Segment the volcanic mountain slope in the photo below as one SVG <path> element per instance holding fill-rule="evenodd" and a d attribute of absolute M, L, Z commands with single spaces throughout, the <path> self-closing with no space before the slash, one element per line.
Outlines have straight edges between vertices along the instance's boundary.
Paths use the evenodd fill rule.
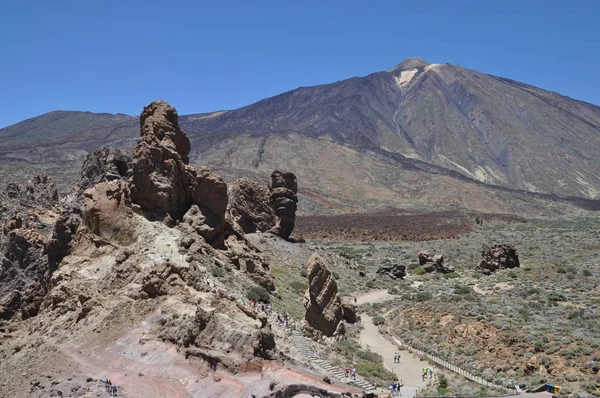
<path fill-rule="evenodd" d="M 431 207 L 454 205 L 471 209 L 498 212 L 521 212 L 524 205 L 537 214 L 539 199 L 505 189 L 598 199 L 600 187 L 600 107 L 578 101 L 517 82 L 446 64 L 429 64 L 417 58 L 407 60 L 390 70 L 319 86 L 299 88 L 236 110 L 181 116 L 181 125 L 190 137 L 193 151 L 190 155 L 191 164 L 206 164 L 226 178 L 251 177 L 266 182 L 273 168 L 293 168 L 303 184 L 300 213 L 364 211 L 411 205 Z M 60 112 L 46 115 L 0 130 L 0 161 L 3 179 L 14 178 L 27 170 L 44 168 L 62 189 L 68 187 L 74 174 L 64 170 L 64 164 L 74 165 L 68 169 L 77 170 L 88 148 L 97 144 L 133 147 L 136 137 L 136 118 L 119 115 L 95 115 L 87 113 Z"/>
<path fill-rule="evenodd" d="M 246 107 L 207 118 L 188 121 L 184 126 L 198 140 L 205 142 L 196 148 L 210 148 L 215 145 L 233 147 L 234 143 L 224 144 L 224 139 L 239 140 L 240 134 L 265 141 L 274 136 L 286 137 L 292 134 L 328 141 L 388 159 L 412 158 L 455 171 L 478 181 L 510 188 L 592 198 L 598 198 L 600 190 L 600 107 L 578 101 L 517 82 L 450 65 L 428 64 L 418 58 L 406 60 L 391 70 L 320 86 L 302 88 L 267 99 Z M 256 154 L 255 168 L 262 154 L 259 150 Z"/>

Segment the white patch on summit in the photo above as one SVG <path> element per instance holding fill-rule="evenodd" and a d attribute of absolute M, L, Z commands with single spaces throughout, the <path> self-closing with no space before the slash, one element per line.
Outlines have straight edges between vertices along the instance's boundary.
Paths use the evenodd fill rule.
<path fill-rule="evenodd" d="M 402 71 L 401 70 L 400 76 L 395 78 L 398 85 L 402 86 L 410 82 L 415 75 L 418 71 L 416 68 L 408 70 Z"/>
<path fill-rule="evenodd" d="M 424 68 L 424 72 L 426 72 L 439 66 L 441 65 L 439 64 L 432 64 L 428 65 Z"/>

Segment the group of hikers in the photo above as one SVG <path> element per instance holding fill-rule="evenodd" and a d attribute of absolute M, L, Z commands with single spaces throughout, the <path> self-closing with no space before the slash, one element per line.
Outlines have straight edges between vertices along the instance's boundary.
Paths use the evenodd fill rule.
<path fill-rule="evenodd" d="M 351 370 L 351 375 L 353 380 L 356 380 L 356 369 L 353 367 Z M 348 378 L 350 373 L 350 371 L 349 367 L 346 367 L 345 370 L 345 374 L 346 378 Z"/>
<path fill-rule="evenodd" d="M 117 385 L 113 384 L 111 380 L 107 379 L 102 380 L 103 384 L 104 384 L 105 390 L 109 395 L 110 396 L 117 396 L 118 390 L 118 389 Z"/>
<path fill-rule="evenodd" d="M 400 363 L 401 354 L 399 353 L 395 353 L 394 356 L 394 363 Z"/>
<path fill-rule="evenodd" d="M 389 391 L 391 396 L 395 396 L 398 395 L 402 396 L 401 389 L 402 384 L 400 382 L 396 381 L 394 381 L 389 387 Z"/>
<path fill-rule="evenodd" d="M 425 379 L 428 375 L 430 379 L 433 377 L 433 371 L 431 368 L 425 367 L 424 366 L 422 373 L 422 380 L 426 380 Z"/>

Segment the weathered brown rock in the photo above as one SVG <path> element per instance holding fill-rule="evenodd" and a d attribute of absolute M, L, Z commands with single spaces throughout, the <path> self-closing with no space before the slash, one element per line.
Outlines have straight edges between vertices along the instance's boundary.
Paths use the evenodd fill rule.
<path fill-rule="evenodd" d="M 276 352 L 276 345 L 274 335 L 271 329 L 271 325 L 264 325 L 254 336 L 253 347 L 255 356 L 271 360 L 275 358 Z"/>
<path fill-rule="evenodd" d="M 123 245 L 128 245 L 134 240 L 135 236 L 134 228 L 132 226 L 132 210 L 128 207 L 129 197 L 129 192 L 126 182 L 119 180 L 115 180 L 97 184 L 84 192 L 83 215 L 83 222 L 93 233 L 110 241 L 115 241 Z"/>
<path fill-rule="evenodd" d="M 491 246 L 483 245 L 482 258 L 478 266 L 479 269 L 493 272 L 499 269 L 510 268 L 515 268 L 520 266 L 518 255 L 514 246 L 507 244 L 502 244 Z"/>
<path fill-rule="evenodd" d="M 270 203 L 270 194 L 269 189 L 257 182 L 246 178 L 241 178 L 229 186 L 229 198 L 228 211 L 232 216 L 234 222 L 238 224 L 244 233 L 265 232 L 274 227 L 276 219 L 274 210 Z"/>
<path fill-rule="evenodd" d="M 320 331 L 326 336 L 333 336 L 339 323 L 343 318 L 343 311 L 335 280 L 322 258 L 316 254 L 313 254 L 308 261 L 307 266 L 308 287 L 304 297 L 304 306 L 306 310 L 305 319 L 309 326 Z"/>
<path fill-rule="evenodd" d="M 350 297 L 343 297 L 341 300 L 342 310 L 343 314 L 343 318 L 346 322 L 351 323 L 356 323 L 358 320 L 357 311 L 357 307 L 354 298 Z"/>
<path fill-rule="evenodd" d="M 297 208 L 297 182 L 296 177 L 293 173 L 276 170 L 272 174 L 269 186 L 271 197 L 271 204 L 278 219 L 275 225 L 271 230 L 271 232 L 285 239 L 289 239 L 294 228 L 295 224 L 295 215 Z"/>
<path fill-rule="evenodd" d="M 154 101 L 144 109 L 140 117 L 141 139 L 133 151 L 131 194 L 131 200 L 140 206 L 143 210 L 161 215 L 169 214 L 175 219 L 180 219 L 190 207 L 192 203 L 192 186 L 196 176 L 193 168 L 188 165 L 188 156 L 190 149 L 190 143 L 186 134 L 179 128 L 177 111 L 164 101 Z"/>
<path fill-rule="evenodd" d="M 211 230 L 202 235 L 211 244 L 216 247 L 222 247 L 224 240 L 224 234 L 226 226 L 225 215 L 228 202 L 227 184 L 218 176 L 211 172 L 211 170 L 205 167 L 201 167 L 198 171 L 194 181 L 193 193 L 192 198 L 194 205 L 199 210 L 206 226 L 205 230 Z M 198 211 L 194 210 L 194 214 L 198 215 Z M 187 215 L 192 209 L 185 214 Z"/>
<path fill-rule="evenodd" d="M 421 251 L 418 253 L 419 263 L 425 271 L 429 273 L 433 272 L 448 273 L 454 272 L 454 268 L 445 264 L 443 255 L 439 254 L 434 255 L 427 251 Z"/>

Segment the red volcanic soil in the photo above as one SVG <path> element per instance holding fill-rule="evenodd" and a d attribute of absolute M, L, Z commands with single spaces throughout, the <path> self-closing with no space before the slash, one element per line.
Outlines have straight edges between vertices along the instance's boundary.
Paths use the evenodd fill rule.
<path fill-rule="evenodd" d="M 333 215 L 299 216 L 296 220 L 295 235 L 306 239 L 319 240 L 376 241 L 422 241 L 438 239 L 452 239 L 472 231 L 478 222 L 526 222 L 523 218 L 511 215 L 469 213 L 457 211 L 447 211 L 432 213 L 400 213 L 396 211 L 388 212 Z"/>

